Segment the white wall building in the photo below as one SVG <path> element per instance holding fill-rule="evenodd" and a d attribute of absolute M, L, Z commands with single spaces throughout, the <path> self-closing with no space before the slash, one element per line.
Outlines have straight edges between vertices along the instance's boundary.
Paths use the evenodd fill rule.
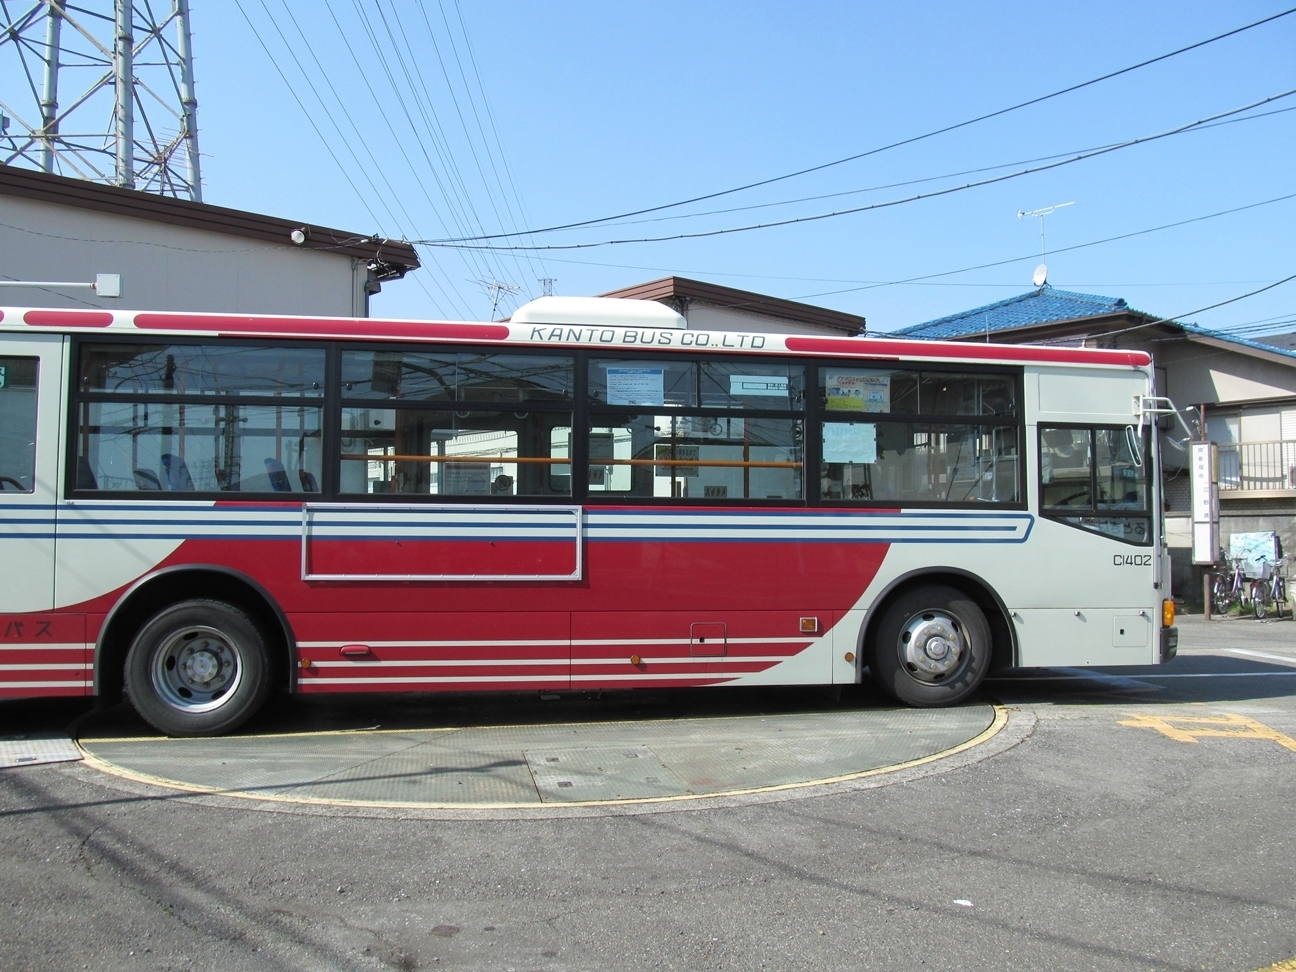
<path fill-rule="evenodd" d="M 0 303 L 24 306 L 77 307 L 121 307 L 146 310 L 209 311 L 366 317 L 369 299 L 385 281 L 396 280 L 420 264 L 410 244 L 380 240 L 335 229 L 0 165 L 0 279 L 17 281 L 92 282 L 99 273 L 121 274 L 122 293 L 115 301 L 87 289 L 0 287 Z"/>

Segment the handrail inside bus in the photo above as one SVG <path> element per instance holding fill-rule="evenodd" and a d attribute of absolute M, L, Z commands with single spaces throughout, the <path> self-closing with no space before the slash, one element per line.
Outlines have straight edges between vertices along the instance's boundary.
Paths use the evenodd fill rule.
<path fill-rule="evenodd" d="M 571 459 L 563 457 L 515 457 L 494 455 L 486 456 L 387 455 L 343 454 L 342 460 L 381 462 L 385 461 L 408 462 L 524 464 L 570 465 Z M 769 468 L 785 468 L 800 469 L 804 465 L 800 462 L 686 459 L 591 459 L 588 464 L 592 467 L 617 465 L 636 466 Z"/>

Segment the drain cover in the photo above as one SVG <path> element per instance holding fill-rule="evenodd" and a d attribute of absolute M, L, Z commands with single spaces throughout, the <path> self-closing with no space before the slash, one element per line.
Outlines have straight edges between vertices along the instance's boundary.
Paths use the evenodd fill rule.
<path fill-rule="evenodd" d="M 524 754 L 542 802 L 551 803 L 643 798 L 654 798 L 692 792 L 683 782 L 667 768 L 652 750 L 645 747 L 601 747 L 528 751 Z"/>
<path fill-rule="evenodd" d="M 23 736 L 0 737 L 0 768 L 79 760 L 82 758 L 80 751 L 69 737 L 46 737 L 34 738 Z"/>

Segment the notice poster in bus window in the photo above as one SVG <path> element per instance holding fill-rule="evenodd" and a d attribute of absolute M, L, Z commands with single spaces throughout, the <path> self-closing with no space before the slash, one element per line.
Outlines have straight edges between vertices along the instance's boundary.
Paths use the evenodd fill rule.
<path fill-rule="evenodd" d="M 442 492 L 448 495 L 491 495 L 490 463 L 454 462 L 442 464 L 441 476 Z"/>
<path fill-rule="evenodd" d="M 861 423 L 824 423 L 823 428 L 823 462 L 828 463 L 871 464 L 877 461 L 876 425 Z"/>
<path fill-rule="evenodd" d="M 642 368 L 608 367 L 607 372 L 607 402 L 611 405 L 652 405 L 659 406 L 664 404 L 664 370 L 659 368 Z"/>
<path fill-rule="evenodd" d="M 697 461 L 700 457 L 700 446 L 694 445 L 676 445 L 673 450 L 669 444 L 656 444 L 655 449 L 655 460 L 670 460 Z M 654 474 L 659 477 L 689 478 L 699 476 L 697 466 L 669 465 L 656 465 Z"/>
<path fill-rule="evenodd" d="M 764 375 L 730 375 L 730 387 L 729 394 L 733 397 L 777 397 L 786 398 L 788 394 L 788 380 L 786 376 Z"/>
<path fill-rule="evenodd" d="M 890 375 L 852 370 L 825 370 L 826 409 L 830 411 L 890 412 Z"/>
<path fill-rule="evenodd" d="M 745 419 L 741 418 L 688 416 L 677 416 L 675 420 L 675 435 L 684 438 L 699 438 L 719 440 L 742 440 L 744 436 Z"/>

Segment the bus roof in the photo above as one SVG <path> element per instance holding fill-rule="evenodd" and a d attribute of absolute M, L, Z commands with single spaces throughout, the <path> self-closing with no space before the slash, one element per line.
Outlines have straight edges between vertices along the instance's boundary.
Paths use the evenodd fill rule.
<path fill-rule="evenodd" d="M 1048 365 L 1077 365 L 1144 368 L 1152 362 L 1148 353 L 1135 350 L 1113 350 L 1052 346 L 930 341 L 881 337 L 842 337 L 785 332 L 731 332 L 624 323 L 624 313 L 617 324 L 512 322 L 458 322 L 368 318 L 308 317 L 244 314 L 86 309 L 12 308 L 0 308 L 0 332 L 49 332 L 147 336 L 154 338 L 185 336 L 367 340 L 372 341 L 491 344 L 540 347 L 600 348 L 610 352 L 634 351 L 743 352 L 805 356 L 857 357 L 862 359 L 900 361 L 932 361 Z"/>

